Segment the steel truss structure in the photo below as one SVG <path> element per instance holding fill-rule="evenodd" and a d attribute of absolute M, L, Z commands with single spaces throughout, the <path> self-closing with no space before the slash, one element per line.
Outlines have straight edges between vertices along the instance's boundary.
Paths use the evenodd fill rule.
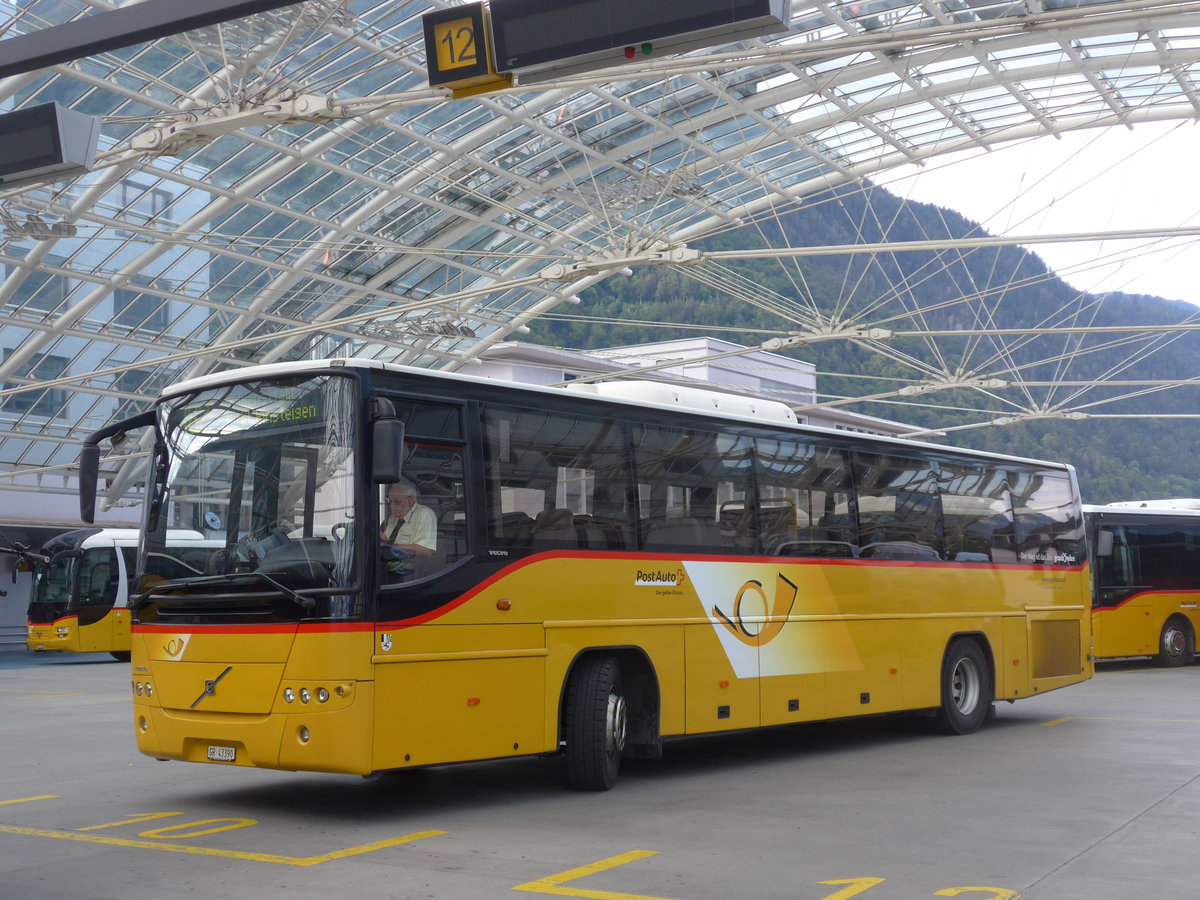
<path fill-rule="evenodd" d="M 912 375 L 889 396 L 916 398 L 955 388 L 1004 404 L 981 406 L 970 425 L 1105 414 L 1089 390 L 1106 381 L 1109 399 L 1179 386 L 1121 380 L 1121 370 L 1072 379 L 1070 326 L 1140 357 L 1200 324 L 1105 335 L 1075 314 L 1044 324 L 1061 339 L 1061 377 L 1050 384 L 1027 379 L 1007 352 L 1038 329 L 1007 332 L 993 310 L 951 334 L 924 325 L 919 296 L 899 291 L 893 301 L 822 308 L 803 295 L 775 297 L 728 276 L 730 258 L 695 246 L 707 236 L 771 218 L 834 190 L 933 156 L 1064 132 L 1200 116 L 1200 2 L 1054 0 L 863 0 L 794 2 L 790 33 L 457 100 L 426 84 L 420 16 L 442 1 L 312 0 L 296 6 L 0 81 L 0 113 L 52 100 L 104 119 L 96 170 L 74 181 L 0 191 L 0 470 L 11 485 L 72 469 L 80 435 L 138 409 L 165 383 L 223 368 L 279 360 L 348 355 L 457 370 L 546 315 L 588 316 L 579 293 L 609 276 L 642 265 L 671 266 L 778 315 L 778 328 L 748 336 L 751 346 L 781 349 L 846 339 L 910 366 Z M 107 0 L 0 0 L 0 40 L 113 8 Z M 777 257 L 904 252 L 908 247 L 885 243 L 764 250 Z M 977 366 L 939 365 L 938 341 L 987 343 Z M 890 349 L 897 336 L 919 337 L 935 350 L 924 358 Z M 1195 238 L 1194 230 L 1165 230 L 1124 235 L 1145 242 Z M 931 247 L 960 254 L 984 246 L 942 241 Z M 859 409 L 876 395 L 827 400 Z M 1034 238 L 979 239 L 1030 244 Z"/>

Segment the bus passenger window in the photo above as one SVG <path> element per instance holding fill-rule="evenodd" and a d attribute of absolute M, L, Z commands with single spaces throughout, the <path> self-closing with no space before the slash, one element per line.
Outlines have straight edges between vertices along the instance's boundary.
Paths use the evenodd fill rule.
<path fill-rule="evenodd" d="M 928 561 L 943 559 L 940 499 L 937 490 L 937 479 L 928 460 L 857 451 L 851 456 L 858 503 L 859 556 L 865 558 Z"/>
<path fill-rule="evenodd" d="M 623 425 L 613 421 L 554 409 L 522 409 L 494 406 L 484 410 L 486 502 L 489 541 L 495 546 L 518 550 L 542 551 L 555 549 L 626 550 L 634 548 L 634 539 L 627 439 Z"/>
<path fill-rule="evenodd" d="M 755 440 L 755 455 L 760 527 L 763 553 L 774 556 L 849 558 L 857 556 L 857 532 L 850 511 L 851 484 L 849 466 L 841 449 L 797 439 L 793 434 Z"/>
<path fill-rule="evenodd" d="M 957 562 L 1015 562 L 1012 533 L 1011 498 L 1005 473 L 974 465 L 943 461 L 938 469 L 947 559 Z"/>
<path fill-rule="evenodd" d="M 755 553 L 758 547 L 758 523 L 753 514 L 750 439 L 734 434 L 652 425 L 638 425 L 634 439 L 642 549 L 658 552 L 690 552 L 732 554 Z"/>
<path fill-rule="evenodd" d="M 1040 470 L 1014 470 L 1012 475 L 1014 514 L 1014 532 L 1018 562 L 1034 565 L 1080 565 L 1086 558 L 1081 511 L 1067 474 Z"/>

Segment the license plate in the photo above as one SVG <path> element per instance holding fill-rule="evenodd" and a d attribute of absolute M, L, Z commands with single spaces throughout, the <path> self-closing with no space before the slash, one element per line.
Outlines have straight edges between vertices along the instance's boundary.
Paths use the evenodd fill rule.
<path fill-rule="evenodd" d="M 236 757 L 236 748 L 231 746 L 209 745 L 207 753 L 208 760 L 213 761 L 234 762 Z"/>

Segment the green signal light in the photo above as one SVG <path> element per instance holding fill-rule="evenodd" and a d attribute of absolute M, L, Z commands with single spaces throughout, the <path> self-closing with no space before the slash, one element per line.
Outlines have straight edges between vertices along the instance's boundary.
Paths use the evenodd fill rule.
<path fill-rule="evenodd" d="M 648 56 L 653 52 L 653 45 L 650 43 L 642 43 L 641 48 L 642 54 Z"/>

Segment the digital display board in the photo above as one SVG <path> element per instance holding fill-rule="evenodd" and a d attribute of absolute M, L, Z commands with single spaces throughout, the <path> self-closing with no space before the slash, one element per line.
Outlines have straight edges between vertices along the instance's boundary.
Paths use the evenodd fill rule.
<path fill-rule="evenodd" d="M 790 15 L 790 0 L 492 0 L 490 7 L 496 70 L 518 72 L 523 82 L 540 72 L 551 73 L 543 77 L 617 64 L 626 58 L 625 47 L 651 45 L 655 56 L 735 41 L 786 30 Z"/>
<path fill-rule="evenodd" d="M 37 180 L 51 181 L 81 174 L 89 170 L 93 162 L 99 135 L 99 118 L 76 112 L 55 103 L 47 103 L 0 115 L 0 186 L 10 186 L 23 182 Z"/>
<path fill-rule="evenodd" d="M 61 162 L 61 146 L 58 136 L 57 118 L 54 104 L 45 104 L 6 114 L 0 119 L 0 178 L 10 174 L 39 169 Z"/>

